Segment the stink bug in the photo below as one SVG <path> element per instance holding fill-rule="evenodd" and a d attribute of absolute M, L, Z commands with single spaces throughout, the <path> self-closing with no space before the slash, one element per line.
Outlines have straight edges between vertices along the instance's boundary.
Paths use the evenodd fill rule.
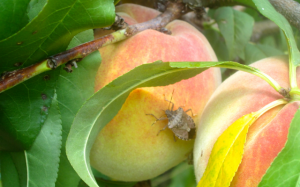
<path fill-rule="evenodd" d="M 176 141 L 175 136 L 182 140 L 189 140 L 195 138 L 195 124 L 192 118 L 192 117 L 187 114 L 188 111 L 193 111 L 190 109 L 184 111 L 182 107 L 180 107 L 176 110 L 173 110 L 174 106 L 174 103 L 170 101 L 165 98 L 165 100 L 172 104 L 171 109 L 172 110 L 165 110 L 165 113 L 166 117 L 157 118 L 155 115 L 151 114 L 145 114 L 147 115 L 151 115 L 156 118 L 156 120 L 152 125 L 161 120 L 168 120 L 168 124 L 162 129 L 159 131 L 157 135 L 168 127 L 170 129 L 171 129 L 174 134 L 174 138 Z M 193 113 L 192 114 L 194 117 Z"/>

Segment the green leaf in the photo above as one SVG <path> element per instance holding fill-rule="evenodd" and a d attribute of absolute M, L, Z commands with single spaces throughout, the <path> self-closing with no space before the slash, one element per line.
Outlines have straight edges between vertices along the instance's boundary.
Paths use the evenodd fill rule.
<path fill-rule="evenodd" d="M 171 173 L 171 185 L 170 183 L 169 187 L 194 187 L 197 185 L 194 172 L 194 167 L 191 165 L 189 165 L 185 162 L 184 162 L 174 168 Z"/>
<path fill-rule="evenodd" d="M 233 123 L 220 135 L 215 143 L 211 152 L 207 166 L 203 175 L 199 182 L 198 181 L 197 187 L 207 186 L 212 187 L 225 187 L 229 186 L 241 162 L 244 151 L 244 146 L 246 139 L 249 127 L 253 124 L 259 115 L 259 113 L 253 113 L 247 114 L 238 119 Z"/>
<path fill-rule="evenodd" d="M 234 0 L 234 2 L 233 0 L 234 4 L 245 5 L 243 6 L 253 7 L 251 8 L 255 7 L 253 4 L 253 2 L 248 0 Z M 229 1 L 227 2 L 231 2 L 233 1 Z"/>
<path fill-rule="evenodd" d="M 252 67 L 235 62 L 229 61 L 221 61 L 217 62 L 170 62 L 170 66 L 172 67 L 183 68 L 195 68 L 220 67 L 234 69 L 240 70 L 254 74 L 257 72 L 258 73 L 260 73 L 260 70 L 253 67 Z"/>
<path fill-rule="evenodd" d="M 292 29 L 290 25 L 286 19 L 279 13 L 278 13 L 270 3 L 268 0 L 253 0 L 257 9 L 260 13 L 274 22 L 281 28 L 285 35 L 288 45 L 289 51 L 290 61 L 296 66 L 300 65 L 300 53 L 297 47 L 297 46 L 293 33 Z"/>
<path fill-rule="evenodd" d="M 37 16 L 38 16 L 38 15 L 42 10 L 46 4 L 48 0 L 34 0 L 30 1 L 30 2 L 28 6 L 28 9 L 27 14 L 29 18 L 29 22 Z"/>
<path fill-rule="evenodd" d="M 228 50 L 225 43 L 224 39 L 220 33 L 214 29 L 210 28 L 211 29 L 205 29 L 203 32 L 203 33 L 207 39 L 214 50 L 216 54 L 219 61 L 225 61 L 229 59 L 228 52 Z"/>
<path fill-rule="evenodd" d="M 77 114 L 72 125 L 66 144 L 66 152 L 71 164 L 82 179 L 86 183 L 91 187 L 98 187 L 91 170 L 89 160 L 89 153 L 96 137 L 100 131 L 117 113 L 131 91 L 140 87 L 163 86 L 171 84 L 194 76 L 208 68 L 199 69 L 171 68 L 168 63 L 163 63 L 159 61 L 154 63 L 144 64 L 119 77 L 101 89 L 84 104 Z"/>
<path fill-rule="evenodd" d="M 15 87 L 4 92 L 0 93 L 0 135 L 1 139 L 0 144 L 0 150 L 18 150 L 29 149 L 36 137 L 39 133 L 42 126 L 43 125 L 48 114 L 48 108 L 50 108 L 51 104 L 52 97 L 54 96 L 54 89 L 56 85 L 56 81 L 59 71 L 60 70 L 55 70 L 50 72 L 46 72 L 35 77 Z"/>
<path fill-rule="evenodd" d="M 126 182 L 114 181 L 110 181 L 99 178 L 96 178 L 96 180 L 99 185 L 99 186 L 108 187 L 132 187 L 138 182 Z"/>
<path fill-rule="evenodd" d="M 278 47 L 278 43 L 277 45 L 275 37 L 280 34 L 278 33 L 280 32 L 276 33 L 275 35 L 269 35 L 265 37 L 261 38 L 261 40 L 259 42 L 260 44 L 273 47 L 273 48 L 277 48 Z"/>
<path fill-rule="evenodd" d="M 17 169 L 16 168 L 12 158 L 11 157 L 10 153 L 6 152 L 2 152 L 0 155 L 1 163 L 1 178 L 3 186 L 4 187 L 10 187 L 14 186 L 15 187 L 19 187 L 20 185 L 20 183 Z"/>
<path fill-rule="evenodd" d="M 30 1 L 31 0 L 13 0 L 15 1 L 9 0 L 1 0 L 0 3 L 0 8 L 1 6 L 0 13 L 0 40 L 4 39 L 4 38 L 8 37 L 17 32 L 26 25 L 29 21 L 29 19 L 27 15 L 27 7 Z"/>
<path fill-rule="evenodd" d="M 299 123 L 300 125 L 300 109 L 298 109 L 294 116 L 289 129 L 288 139 L 285 146 L 279 154 L 275 159 L 266 173 L 263 177 L 259 185 L 261 187 L 265 187 L 274 186 L 278 187 L 283 186 L 281 187 L 292 186 L 299 186 L 300 168 L 300 159 L 299 161 L 300 155 L 300 128 Z"/>
<path fill-rule="evenodd" d="M 245 13 L 246 13 L 252 17 L 255 21 L 255 22 L 264 20 L 265 18 L 261 16 L 261 14 L 257 11 L 255 6 L 251 0 L 252 5 L 251 9 L 250 7 L 244 7 L 246 8 L 242 11 Z M 244 0 L 247 1 L 249 0 Z"/>
<path fill-rule="evenodd" d="M 72 73 L 68 73 L 62 70 L 58 80 L 57 92 L 58 96 L 59 106 L 62 116 L 62 121 L 63 131 L 62 138 L 63 146 L 62 144 L 60 163 L 58 177 L 56 184 L 56 187 L 72 187 L 77 186 L 81 179 L 78 175 L 74 170 L 66 156 L 65 147 L 65 143 L 70 130 L 71 125 L 74 119 L 76 114 L 86 100 L 91 97 L 94 93 L 94 84 L 96 73 L 100 64 L 101 60 L 100 53 L 97 51 L 88 56 L 78 63 L 78 68 L 74 69 Z M 88 30 L 75 36 L 68 47 L 71 48 L 80 44 L 88 41 L 93 40 L 93 30 Z"/>
<path fill-rule="evenodd" d="M 115 5 L 119 3 L 121 1 L 119 0 L 114 0 L 114 3 Z"/>
<path fill-rule="evenodd" d="M 279 50 L 280 50 L 286 53 L 287 55 L 288 53 L 288 44 L 286 40 L 286 38 L 283 31 L 281 29 L 279 33 L 280 34 L 275 35 L 275 39 L 278 46 L 277 46 Z"/>
<path fill-rule="evenodd" d="M 259 60 L 267 57 L 274 56 L 282 55 L 285 54 L 281 51 L 277 49 L 267 45 L 258 44 L 254 44 L 248 43 L 245 48 L 245 60 L 246 64 L 249 64 Z"/>
<path fill-rule="evenodd" d="M 65 50 L 73 36 L 80 32 L 90 28 L 101 27 L 106 26 L 113 23 L 115 15 L 114 12 L 114 0 L 66 0 L 62 1 L 58 0 L 48 0 L 46 4 L 44 0 L 42 1 L 31 1 L 28 5 L 28 14 L 31 21 L 18 32 L 0 41 L 0 56 L 1 60 L 0 67 L 0 72 L 8 71 L 30 65 L 58 52 Z M 0 150 L 17 150 L 28 149 L 32 144 L 40 130 L 43 123 L 47 115 L 47 110 L 50 106 L 54 92 L 55 82 L 57 78 L 59 69 L 33 78 L 5 92 L 0 94 L 0 139 L 5 140 L 0 142 Z M 50 75 L 50 81 L 42 79 L 46 75 Z M 22 63 L 21 67 L 15 67 L 14 63 Z M 9 2 L 4 8 L 13 6 Z M 22 8 L 27 11 L 27 7 L 23 4 Z M 46 95 L 47 99 L 42 99 L 42 95 Z"/>
<path fill-rule="evenodd" d="M 96 181 L 97 182 L 99 186 L 110 187 L 132 187 L 138 182 L 131 182 L 115 181 L 108 177 L 96 170 L 97 169 L 92 168 L 93 173 L 95 177 Z M 78 186 L 79 187 L 89 187 L 85 182 L 81 180 Z"/>
<path fill-rule="evenodd" d="M 96 180 L 99 186 L 108 187 L 132 187 L 138 182 L 127 182 L 113 181 L 105 180 L 100 178 L 96 178 Z M 78 186 L 79 187 L 90 187 L 82 181 L 81 180 Z"/>
<path fill-rule="evenodd" d="M 252 1 L 246 0 L 233 0 L 235 1 L 229 0 L 216 1 L 208 0 L 185 0 L 183 1 L 198 5 L 199 6 L 207 7 L 211 7 L 226 6 L 241 5 L 251 7 L 255 7 Z"/>
<path fill-rule="evenodd" d="M 87 42 L 94 40 L 94 33 L 92 29 L 91 29 L 84 31 L 80 33 L 73 37 L 73 38 L 70 42 L 67 48 L 68 49 L 70 49 L 80 45 Z M 78 63 L 81 64 L 82 64 L 82 62 L 86 63 L 86 61 L 84 58 L 83 60 Z M 70 75 L 70 73 L 63 73 L 66 75 Z"/>
<path fill-rule="evenodd" d="M 16 69 L 13 64 L 21 62 L 23 66 L 28 66 L 41 60 L 49 56 L 65 50 L 73 36 L 85 30 L 100 27 L 104 27 L 110 25 L 114 22 L 115 15 L 114 8 L 114 0 L 63 0 L 65 1 L 57 0 L 48 0 L 43 8 L 43 3 L 30 3 L 30 18 L 33 18 L 37 14 L 37 10 L 41 10 L 35 18 L 18 32 L 0 41 L 0 55 L 1 61 L 0 68 L 0 72 Z"/>
<path fill-rule="evenodd" d="M 214 18 L 218 24 L 218 26 L 225 40 L 226 45 L 229 53 L 229 59 L 226 60 L 230 60 L 234 59 L 237 55 L 243 59 L 244 58 L 243 53 L 245 45 L 247 44 L 251 37 L 253 28 L 254 22 L 253 18 L 247 14 L 239 11 L 234 10 L 233 8 L 227 7 L 224 7 L 217 9 L 214 15 Z"/>
<path fill-rule="evenodd" d="M 58 105 L 56 99 L 53 99 L 52 105 L 49 110 L 49 114 L 47 119 L 45 123 L 31 148 L 29 150 L 20 152 L 2 153 L 1 160 L 1 165 L 2 177 L 2 181 L 4 185 L 9 187 L 14 186 L 14 187 L 21 186 L 31 187 L 32 186 L 42 186 L 46 187 L 50 186 L 54 186 L 57 176 L 59 159 L 61 143 L 61 125 L 60 114 L 58 109 Z M 16 184 L 11 184 L 12 181 Z M 18 185 L 15 183 L 18 182 Z"/>
<path fill-rule="evenodd" d="M 250 66 L 241 64 L 236 62 L 228 61 L 221 61 L 217 62 L 170 62 L 170 66 L 172 67 L 185 68 L 196 68 L 213 67 L 217 67 L 226 68 L 244 71 L 252 74 L 257 76 L 261 78 L 270 84 L 275 90 L 279 91 L 281 88 L 281 87 L 276 81 L 266 74 L 262 72 L 258 69 Z"/>
<path fill-rule="evenodd" d="M 62 134 L 61 118 L 58 106 L 58 103 L 55 96 L 52 101 L 52 105 L 49 110 L 49 114 L 47 119 L 41 130 L 34 143 L 30 149 L 24 152 L 26 160 L 27 166 L 27 174 L 28 176 L 27 187 L 33 187 L 38 186 L 49 187 L 54 186 L 56 181 L 59 164 L 59 159 L 61 146 Z"/>
<path fill-rule="evenodd" d="M 119 181 L 115 181 L 109 177 L 103 174 L 96 170 L 97 169 L 92 168 L 93 173 L 97 182 L 99 186 L 110 187 L 130 187 L 134 186 L 137 182 L 127 182 Z M 81 187 L 80 185 L 83 185 L 82 187 L 88 187 L 85 183 L 81 180 L 80 184 L 78 187 Z"/>
<path fill-rule="evenodd" d="M 3 186 L 4 187 L 26 187 L 27 181 L 26 162 L 24 153 L 23 151 L 21 152 L 2 152 L 0 155 L 1 155 L 0 160 L 1 158 L 1 178 Z"/>

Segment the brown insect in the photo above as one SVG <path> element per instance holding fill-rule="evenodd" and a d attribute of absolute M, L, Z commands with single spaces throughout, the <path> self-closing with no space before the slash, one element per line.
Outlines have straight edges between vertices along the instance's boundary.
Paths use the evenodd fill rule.
<path fill-rule="evenodd" d="M 195 124 L 192 118 L 192 117 L 187 114 L 188 111 L 193 111 L 190 109 L 184 111 L 182 107 L 180 107 L 176 110 L 173 110 L 174 106 L 174 103 L 170 101 L 165 98 L 165 100 L 172 104 L 171 109 L 172 110 L 165 110 L 165 113 L 166 117 L 157 118 L 155 115 L 151 114 L 145 114 L 147 115 L 151 115 L 156 118 L 156 120 L 152 125 L 161 120 L 168 120 L 168 124 L 162 129 L 159 131 L 157 135 L 162 131 L 166 129 L 167 127 L 173 131 L 174 135 L 174 139 L 176 142 L 176 140 L 175 136 L 182 140 L 189 140 L 195 138 Z M 194 117 L 193 113 L 192 114 Z"/>

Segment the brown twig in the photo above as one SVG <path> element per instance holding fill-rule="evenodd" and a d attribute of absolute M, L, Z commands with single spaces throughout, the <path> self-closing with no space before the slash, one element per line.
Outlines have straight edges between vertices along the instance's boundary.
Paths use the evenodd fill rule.
<path fill-rule="evenodd" d="M 149 27 L 150 25 L 151 29 L 159 30 L 165 26 L 171 21 L 175 19 L 179 18 L 184 14 L 186 9 L 183 3 L 178 3 L 168 2 L 167 7 L 164 13 L 149 21 L 138 24 L 133 25 L 129 26 L 126 30 L 126 34 L 127 36 L 131 36 L 135 34 L 144 30 L 149 29 Z"/>
<path fill-rule="evenodd" d="M 58 54 L 48 58 L 38 63 L 22 69 L 9 72 L 2 74 L 0 78 L 0 93 L 20 83 L 25 81 L 30 78 L 43 72 L 48 71 L 57 67 L 70 61 L 79 61 L 86 56 L 102 47 L 107 45 L 113 43 L 120 41 L 132 36 L 137 33 L 147 29 L 152 29 L 159 30 L 165 26 L 165 25 L 173 20 L 178 18 L 184 14 L 186 10 L 186 8 L 183 3 L 170 1 L 167 5 L 166 11 L 161 14 L 157 17 L 147 22 L 141 23 L 127 27 L 127 29 L 120 30 L 90 42 L 81 45 L 74 48 Z M 300 4 L 292 0 L 269 0 L 276 9 L 279 12 L 285 16 L 289 22 L 300 30 L 300 10 Z M 231 5 L 238 5 L 240 4 L 248 6 L 253 7 L 252 1 L 247 1 L 246 0 L 246 4 L 240 3 L 245 1 L 235 0 L 201 0 L 201 6 L 206 7 L 213 7 Z M 69 65 L 66 69 L 71 72 Z"/>
<path fill-rule="evenodd" d="M 159 30 L 165 26 L 173 20 L 178 18 L 182 15 L 185 8 L 182 3 L 172 3 L 170 2 L 165 12 L 159 15 L 155 18 L 146 22 L 140 23 L 133 25 L 127 27 L 127 28 L 105 36 L 87 43 L 83 44 L 71 49 L 66 51 L 50 57 L 52 63 L 49 67 L 54 68 L 69 61 L 75 59 L 81 59 L 100 48 L 112 43 L 118 42 L 134 35 L 142 31 L 149 29 Z"/>
<path fill-rule="evenodd" d="M 25 81 L 30 78 L 43 72 L 48 71 L 54 69 L 63 64 L 74 61 L 77 62 L 81 60 L 88 55 L 102 47 L 123 40 L 136 34 L 147 29 L 151 29 L 160 30 L 164 27 L 170 22 L 182 16 L 185 12 L 186 8 L 183 3 L 177 2 L 168 2 L 166 10 L 155 18 L 149 21 L 129 26 L 125 29 L 120 30 L 92 41 L 83 44 L 58 54 L 50 57 L 38 63 L 22 69 L 9 72 L 3 74 L 0 79 L 0 93 L 20 83 Z M 71 67 L 68 63 L 66 70 L 71 72 Z"/>
<path fill-rule="evenodd" d="M 37 69 L 40 66 L 44 63 L 46 62 L 44 61 L 43 61 L 25 68 L 19 70 L 15 70 L 10 72 L 5 72 L 1 75 L 0 80 L 0 93 L 3 91 L 8 89 L 15 85 L 16 85 L 36 75 Z"/>

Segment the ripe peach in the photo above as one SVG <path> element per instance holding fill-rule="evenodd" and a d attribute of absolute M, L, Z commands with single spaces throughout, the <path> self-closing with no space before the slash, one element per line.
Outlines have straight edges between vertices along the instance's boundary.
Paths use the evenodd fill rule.
<path fill-rule="evenodd" d="M 158 117 L 164 116 L 164 110 L 168 109 L 169 103 L 164 100 L 164 93 L 167 99 L 171 99 L 172 91 L 175 90 L 172 99 L 176 110 L 179 106 L 183 106 L 185 110 L 190 109 L 198 116 L 193 117 L 194 121 L 198 122 L 206 103 L 213 92 L 221 82 L 219 69 L 212 68 L 190 79 L 179 82 L 175 84 L 163 87 L 153 87 L 136 89 L 129 96 L 120 111 L 115 117 L 99 134 L 92 148 L 90 158 L 92 166 L 104 174 L 116 180 L 129 181 L 139 181 L 152 178 L 162 173 L 186 159 L 192 149 L 194 141 L 186 141 L 180 140 L 174 141 L 172 131 L 169 129 L 164 130 L 158 136 L 157 134 L 168 122 L 167 120 L 163 121 L 159 121 L 152 125 L 156 118 L 145 114 L 153 114 Z M 104 47 L 99 50 L 102 57 L 102 63 L 99 69 L 96 79 L 95 92 L 107 84 L 119 76 L 139 65 L 153 62 L 157 60 L 170 61 L 216 61 L 217 59 L 214 52 L 205 37 L 198 31 L 190 25 L 182 21 L 173 21 L 166 26 L 173 34 L 167 35 L 154 30 L 146 30 L 124 41 Z M 124 17 L 127 22 L 131 24 L 148 20 L 158 15 L 157 11 L 137 5 L 126 4 L 117 8 L 118 14 Z M 102 35 L 102 33 L 96 35 Z"/>
<path fill-rule="evenodd" d="M 197 137 L 195 141 L 194 152 L 194 159 L 196 179 L 199 181 L 203 174 L 207 165 L 210 154 L 214 144 L 217 139 L 226 128 L 243 115 L 257 111 L 269 103 L 278 99 L 283 98 L 270 85 L 260 78 L 248 73 L 242 72 L 238 72 L 230 77 L 220 85 L 210 99 L 205 109 L 197 130 Z M 249 129 L 244 151 L 242 162 L 230 186 L 252 187 L 257 186 L 268 168 L 274 159 L 285 145 L 286 140 L 290 123 L 297 109 L 299 108 L 300 102 L 295 102 L 276 107 L 270 110 L 260 117 Z M 253 64 L 253 66 L 259 69 L 269 75 L 275 80 L 284 88 L 289 88 L 288 63 L 287 57 L 273 57 L 264 59 Z M 298 81 L 300 81 L 300 73 L 298 70 Z"/>

